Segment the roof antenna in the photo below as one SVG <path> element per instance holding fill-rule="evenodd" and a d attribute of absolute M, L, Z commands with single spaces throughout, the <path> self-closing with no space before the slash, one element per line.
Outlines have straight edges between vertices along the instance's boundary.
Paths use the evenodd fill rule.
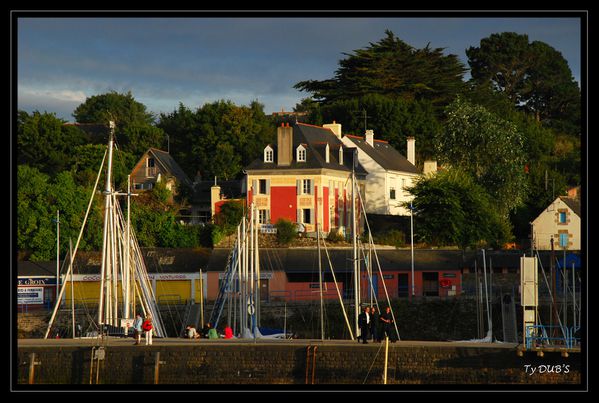
<path fill-rule="evenodd" d="M 352 111 L 352 113 L 357 114 L 363 114 L 364 120 L 364 132 L 366 132 L 367 128 L 367 118 L 372 117 L 367 115 L 367 112 L 365 108 L 364 108 L 360 111 Z"/>

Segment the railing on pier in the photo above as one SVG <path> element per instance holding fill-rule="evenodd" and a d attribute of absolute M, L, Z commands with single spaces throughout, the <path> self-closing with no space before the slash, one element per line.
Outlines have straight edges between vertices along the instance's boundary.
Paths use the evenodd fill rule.
<path fill-rule="evenodd" d="M 579 347 L 580 343 L 580 337 L 578 336 L 579 326 L 564 327 L 557 325 L 550 326 L 544 325 L 528 325 L 526 328 L 525 344 L 527 349 L 548 348 L 564 348 L 571 349 Z"/>

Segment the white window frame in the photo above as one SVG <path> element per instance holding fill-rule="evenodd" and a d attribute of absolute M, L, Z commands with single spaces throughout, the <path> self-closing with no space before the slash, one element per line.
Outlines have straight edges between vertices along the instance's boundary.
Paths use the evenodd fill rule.
<path fill-rule="evenodd" d="M 302 179 L 302 194 L 312 194 L 311 189 L 312 191 L 312 179 Z"/>
<path fill-rule="evenodd" d="M 297 148 L 296 153 L 296 158 L 298 162 L 305 162 L 306 160 L 306 149 L 301 145 L 300 144 Z"/>
<path fill-rule="evenodd" d="M 274 150 L 269 146 L 267 146 L 264 150 L 264 162 L 269 163 L 270 163 L 274 162 Z"/>
<path fill-rule="evenodd" d="M 310 222 L 313 214 L 312 211 L 312 209 L 308 208 L 302 208 L 302 217 L 301 215 L 302 223 L 305 224 L 315 224 L 312 222 Z M 308 217 L 308 221 L 305 220 L 306 216 L 307 213 Z"/>
<path fill-rule="evenodd" d="M 268 224 L 269 217 L 268 210 L 266 209 L 259 209 L 258 212 L 258 223 L 261 224 Z"/>

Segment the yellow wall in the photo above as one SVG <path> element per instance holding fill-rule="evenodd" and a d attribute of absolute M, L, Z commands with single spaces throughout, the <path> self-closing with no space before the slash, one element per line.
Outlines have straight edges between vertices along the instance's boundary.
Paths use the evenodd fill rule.
<path fill-rule="evenodd" d="M 82 282 L 74 282 L 73 295 L 76 304 L 82 304 L 97 305 L 99 301 L 100 293 L 100 282 L 90 282 L 84 281 Z M 65 300 L 70 303 L 71 299 L 71 283 L 69 282 L 63 287 L 66 287 L 64 295 Z"/>
<path fill-rule="evenodd" d="M 179 301 L 182 303 L 186 303 L 191 297 L 191 284 L 190 280 L 182 280 L 180 281 L 156 281 L 156 298 L 159 303 L 164 302 L 168 302 L 175 303 Z"/>
<path fill-rule="evenodd" d="M 191 291 L 191 280 L 186 280 L 174 281 L 172 280 L 164 281 L 156 280 L 156 297 L 159 302 L 178 302 L 185 303 L 192 298 Z M 100 291 L 100 282 L 92 281 L 74 281 L 74 299 L 76 304 L 82 304 L 97 305 L 99 301 Z M 65 286 L 64 298 L 69 304 L 71 300 L 71 284 L 69 281 Z M 196 282 L 195 301 L 199 301 L 200 295 L 199 284 L 200 280 L 192 280 Z M 117 289 L 119 303 L 122 299 L 122 291 L 119 281 Z"/>

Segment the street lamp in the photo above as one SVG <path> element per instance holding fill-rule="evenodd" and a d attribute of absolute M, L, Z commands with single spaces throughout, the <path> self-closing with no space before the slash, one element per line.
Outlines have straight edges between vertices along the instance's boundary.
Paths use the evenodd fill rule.
<path fill-rule="evenodd" d="M 414 253 L 413 232 L 413 212 L 414 208 L 411 200 L 410 202 L 409 208 L 410 210 L 410 216 L 411 238 L 411 282 L 412 296 L 416 295 L 415 294 L 414 277 Z"/>
<path fill-rule="evenodd" d="M 59 285 L 60 281 L 59 274 L 60 269 L 59 265 L 60 253 L 60 217 L 59 210 L 57 210 L 57 215 L 56 219 L 51 220 L 56 223 L 56 279 L 56 298 L 58 298 L 59 292 Z"/>

